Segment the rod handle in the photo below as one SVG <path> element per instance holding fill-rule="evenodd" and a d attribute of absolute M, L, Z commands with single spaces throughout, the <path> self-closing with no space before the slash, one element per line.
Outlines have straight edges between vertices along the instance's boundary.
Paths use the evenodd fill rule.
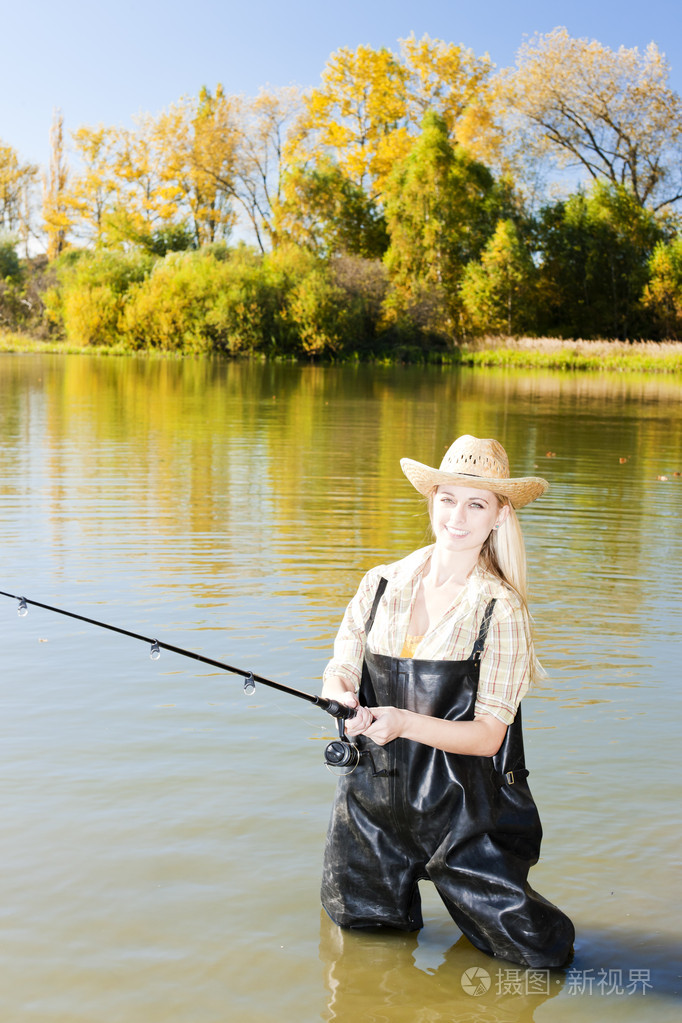
<path fill-rule="evenodd" d="M 353 708 L 334 700 L 318 697 L 317 702 L 320 707 L 332 716 L 337 719 L 347 720 L 355 716 L 357 708 Z"/>

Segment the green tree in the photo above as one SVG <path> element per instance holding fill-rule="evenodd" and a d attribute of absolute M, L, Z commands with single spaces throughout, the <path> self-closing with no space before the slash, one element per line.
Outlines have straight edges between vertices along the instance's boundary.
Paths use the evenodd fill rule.
<path fill-rule="evenodd" d="M 327 158 L 322 158 L 311 168 L 297 166 L 289 170 L 285 177 L 282 188 L 282 197 L 275 210 L 275 233 L 280 242 L 287 240 L 306 247 L 323 256 L 345 253 L 371 258 L 382 257 L 388 243 L 385 220 L 372 199 L 346 176 L 340 167 Z"/>
<path fill-rule="evenodd" d="M 533 328 L 536 272 L 530 252 L 513 221 L 500 219 L 493 235 L 487 243 L 480 260 L 468 264 L 463 275 L 460 293 L 468 322 L 476 333 L 504 334 L 511 336 L 531 332 Z"/>
<path fill-rule="evenodd" d="M 588 193 L 580 192 L 543 210 L 539 219 L 538 236 L 539 285 L 541 310 L 540 331 L 563 336 L 590 338 L 598 337 L 627 339 L 647 334 L 647 320 L 643 315 L 641 300 L 649 274 L 649 261 L 655 245 L 663 237 L 663 230 L 652 213 L 642 207 L 631 191 L 623 186 L 614 186 L 602 181 L 594 184 Z"/>
<path fill-rule="evenodd" d="M 18 278 L 21 273 L 21 265 L 16 251 L 17 239 L 8 233 L 0 230 L 0 282 L 12 278 Z"/>
<path fill-rule="evenodd" d="M 430 294 L 436 301 L 426 304 L 440 309 L 438 329 L 453 337 L 460 328 L 460 306 L 459 286 L 464 267 L 479 255 L 499 215 L 501 196 L 488 169 L 470 158 L 462 148 L 451 143 L 444 119 L 431 112 L 424 119 L 422 132 L 406 159 L 397 166 L 386 187 L 386 219 L 390 240 L 385 260 L 394 289 L 394 307 L 402 310 L 421 302 Z"/>
<path fill-rule="evenodd" d="M 680 339 L 682 335 L 682 237 L 677 237 L 669 242 L 659 241 L 655 247 L 649 262 L 650 279 L 645 288 L 643 298 L 644 307 L 651 317 L 659 336 L 666 339 Z"/>

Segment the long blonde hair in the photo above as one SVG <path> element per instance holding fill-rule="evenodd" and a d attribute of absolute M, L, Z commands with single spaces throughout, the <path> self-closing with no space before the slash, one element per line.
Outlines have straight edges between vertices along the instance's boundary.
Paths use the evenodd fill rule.
<path fill-rule="evenodd" d="M 493 529 L 484 543 L 479 556 L 479 565 L 495 577 L 515 593 L 521 602 L 524 622 L 524 628 L 530 656 L 530 684 L 547 675 L 536 657 L 534 646 L 532 620 L 528 605 L 527 582 L 527 565 L 525 545 L 521 527 L 514 507 L 506 496 L 495 494 L 500 506 L 508 506 L 509 510 L 507 517 L 498 529 Z M 432 522 L 434 498 L 438 488 L 434 488 L 428 497 L 429 518 Z"/>

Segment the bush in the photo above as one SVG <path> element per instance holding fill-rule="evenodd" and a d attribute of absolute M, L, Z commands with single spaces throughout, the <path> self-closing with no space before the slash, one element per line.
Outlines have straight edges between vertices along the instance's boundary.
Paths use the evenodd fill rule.
<path fill-rule="evenodd" d="M 5 281 L 19 278 L 21 274 L 21 266 L 19 258 L 16 252 L 16 240 L 13 236 L 9 235 L 4 232 L 0 232 L 0 281 Z"/>
<path fill-rule="evenodd" d="M 45 294 L 45 304 L 49 320 L 61 326 L 70 341 L 84 345 L 109 345 L 120 343 L 123 317 L 129 290 L 148 275 L 153 265 L 153 257 L 136 251 L 131 253 L 71 251 L 59 257 L 54 265 L 58 283 Z"/>
<path fill-rule="evenodd" d="M 261 257 L 244 248 L 237 250 L 226 259 L 206 250 L 169 254 L 155 265 L 152 273 L 132 290 L 123 315 L 122 332 L 124 341 L 134 348 L 146 346 L 197 351 L 220 350 L 251 353 L 261 348 L 271 328 L 273 300 L 263 275 Z"/>

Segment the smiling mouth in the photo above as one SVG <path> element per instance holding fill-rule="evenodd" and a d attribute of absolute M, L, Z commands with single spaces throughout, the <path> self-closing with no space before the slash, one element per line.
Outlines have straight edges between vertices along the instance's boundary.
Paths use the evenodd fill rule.
<path fill-rule="evenodd" d="M 468 531 L 459 530 L 455 530 L 451 528 L 446 527 L 448 534 L 457 537 L 463 537 L 468 535 Z"/>

